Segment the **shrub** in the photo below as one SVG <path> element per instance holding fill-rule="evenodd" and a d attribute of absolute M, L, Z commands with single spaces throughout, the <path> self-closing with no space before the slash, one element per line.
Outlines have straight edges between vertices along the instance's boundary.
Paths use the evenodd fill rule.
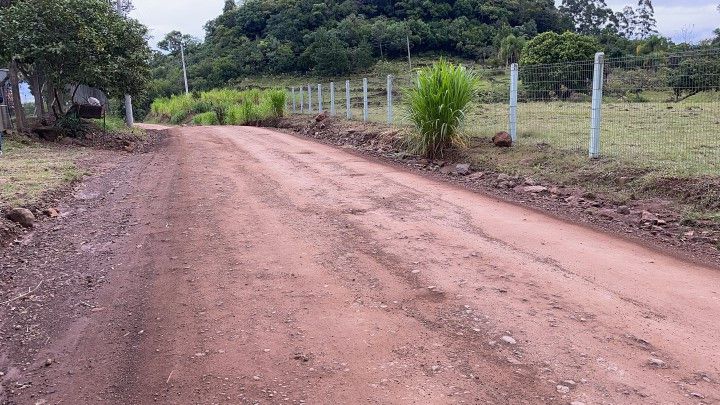
<path fill-rule="evenodd" d="M 244 111 L 241 105 L 233 105 L 228 108 L 225 119 L 225 124 L 230 125 L 245 125 L 245 120 Z"/>
<path fill-rule="evenodd" d="M 242 125 L 252 124 L 256 123 L 260 121 L 261 117 L 259 113 L 259 108 L 253 103 L 252 98 L 248 98 L 240 105 L 241 113 L 243 120 Z"/>
<path fill-rule="evenodd" d="M 193 124 L 198 125 L 218 125 L 220 122 L 215 111 L 205 112 L 206 113 L 197 114 L 193 119 Z"/>
<path fill-rule="evenodd" d="M 188 119 L 189 114 L 187 111 L 178 111 L 178 112 L 172 115 L 171 115 L 169 120 L 171 124 L 176 124 L 174 125 L 181 124 L 187 117 Z"/>
<path fill-rule="evenodd" d="M 261 101 L 261 97 L 262 93 L 259 89 L 250 89 L 245 92 L 245 96 L 243 101 L 248 100 L 255 104 L 255 105 L 259 105 Z"/>
<path fill-rule="evenodd" d="M 408 145 L 412 152 L 421 154 L 431 158 L 442 156 L 444 151 L 451 146 L 463 146 L 467 140 L 460 130 L 470 105 L 477 93 L 478 81 L 475 75 L 462 66 L 451 64 L 443 59 L 431 66 L 420 70 L 415 87 L 411 89 L 408 95 L 409 119 L 414 125 L 416 129 L 407 139 Z"/>
<path fill-rule="evenodd" d="M 198 101 L 196 102 L 193 110 L 197 114 L 208 112 L 213 110 L 213 104 L 209 100 L 205 100 L 197 99 Z"/>
<path fill-rule="evenodd" d="M 64 130 L 67 135 L 74 138 L 83 135 L 88 129 L 87 123 L 81 119 L 74 115 L 68 114 L 60 118 L 57 123 L 56 126 Z"/>
<path fill-rule="evenodd" d="M 187 121 L 192 115 L 197 114 L 192 120 L 193 124 L 208 125 L 226 124 L 231 125 L 240 125 L 255 124 L 265 118 L 283 116 L 287 99 L 287 95 L 284 90 L 276 89 L 265 91 L 254 89 L 243 91 L 228 89 L 221 89 L 204 92 L 158 99 L 153 102 L 151 106 L 149 119 L 161 122 L 169 122 L 173 124 L 180 124 Z"/>
<path fill-rule="evenodd" d="M 287 98 L 287 94 L 285 90 L 278 89 L 274 89 L 267 92 L 267 97 L 269 101 L 270 105 L 270 114 L 274 117 L 282 117 L 284 114 Z"/>
<path fill-rule="evenodd" d="M 603 49 L 596 38 L 570 32 L 559 34 L 552 32 L 545 32 L 528 41 L 522 53 L 520 64 L 525 67 L 520 72 L 522 81 L 526 91 L 530 92 L 530 98 L 553 99 L 566 99 L 576 92 L 590 93 L 592 89 L 593 63 L 595 53 Z"/>

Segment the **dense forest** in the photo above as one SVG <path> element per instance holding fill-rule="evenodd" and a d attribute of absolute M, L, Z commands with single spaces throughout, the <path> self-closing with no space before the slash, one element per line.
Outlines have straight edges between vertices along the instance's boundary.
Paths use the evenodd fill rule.
<path fill-rule="evenodd" d="M 180 44 L 185 43 L 191 87 L 195 90 L 204 90 L 223 86 L 245 76 L 258 74 L 313 73 L 321 75 L 338 75 L 366 70 L 381 59 L 406 58 L 409 50 L 413 57 L 427 55 L 445 55 L 475 60 L 488 65 L 499 66 L 518 61 L 527 41 L 542 33 L 571 31 L 593 38 L 609 57 L 651 53 L 669 49 L 675 45 L 668 39 L 657 35 L 652 0 L 640 0 L 622 10 L 614 11 L 607 6 L 604 0 L 564 0 L 558 8 L 553 0 L 333 0 L 322 2 L 315 0 L 246 0 L 240 4 L 227 0 L 221 15 L 205 24 L 206 36 L 203 41 L 175 32 L 170 33 L 158 45 L 164 52 L 156 52 L 153 59 L 153 96 L 165 96 L 182 91 L 182 76 L 179 68 Z"/>

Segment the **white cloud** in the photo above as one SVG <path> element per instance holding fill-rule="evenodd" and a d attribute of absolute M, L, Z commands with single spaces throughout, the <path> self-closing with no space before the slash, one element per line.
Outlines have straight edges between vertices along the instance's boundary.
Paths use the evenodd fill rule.
<path fill-rule="evenodd" d="M 720 26 L 720 14 L 717 9 L 717 4 L 706 4 L 692 7 L 684 6 L 657 6 L 655 9 L 659 32 L 671 37 L 676 41 L 689 41 L 694 42 L 712 37 L 712 31 Z"/>
<path fill-rule="evenodd" d="M 132 17 L 137 19 L 149 27 L 150 33 L 154 38 L 154 42 L 161 40 L 166 33 L 175 30 L 201 38 L 204 38 L 204 28 L 205 23 L 217 17 L 222 12 L 224 0 L 206 0 L 202 1 L 192 0 L 133 0 L 135 10 L 131 13 Z"/>
<path fill-rule="evenodd" d="M 667 36 L 678 42 L 689 41 L 693 42 L 712 37 L 712 31 L 720 25 L 720 14 L 717 9 L 717 1 L 711 0 L 688 0 L 684 1 L 664 0 L 653 0 L 658 31 L 663 35 Z M 635 6 L 637 1 L 607 1 L 608 6 L 617 11 L 621 10 L 627 5 Z"/>

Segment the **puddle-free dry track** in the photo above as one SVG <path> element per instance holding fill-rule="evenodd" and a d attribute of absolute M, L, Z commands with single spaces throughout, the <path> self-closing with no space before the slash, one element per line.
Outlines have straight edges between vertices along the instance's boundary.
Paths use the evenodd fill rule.
<path fill-rule="evenodd" d="M 171 128 L 165 147 L 122 164 L 132 165 L 105 206 L 106 210 L 126 210 L 137 227 L 116 239 L 108 263 L 114 263 L 95 305 L 101 309 L 72 320 L 37 356 L 37 365 L 25 371 L 36 383 L 12 398 L 19 403 L 154 403 L 439 404 L 456 403 L 533 404 L 582 402 L 586 404 L 714 403 L 720 400 L 720 272 L 654 252 L 629 242 L 351 154 L 339 149 L 265 129 L 236 127 Z M 55 359 L 52 367 L 41 366 L 47 357 Z"/>

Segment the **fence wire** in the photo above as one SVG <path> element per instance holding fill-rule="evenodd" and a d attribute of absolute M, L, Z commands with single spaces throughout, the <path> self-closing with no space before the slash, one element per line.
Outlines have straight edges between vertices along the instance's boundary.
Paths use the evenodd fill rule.
<path fill-rule="evenodd" d="M 608 59 L 605 63 L 603 110 L 601 134 L 601 152 L 606 156 L 615 156 L 653 166 L 662 166 L 677 172 L 686 172 L 704 174 L 720 174 L 720 50 L 715 49 L 656 56 Z"/>
<path fill-rule="evenodd" d="M 639 166 L 661 168 L 666 172 L 694 174 L 720 174 L 720 48 L 674 54 L 606 59 L 603 63 L 599 157 L 628 160 Z M 517 138 L 518 145 L 538 146 L 587 156 L 590 143 L 591 112 L 595 60 L 577 62 L 520 66 L 518 75 Z M 510 68 L 489 69 L 480 68 L 472 71 L 478 76 L 480 84 L 479 98 L 466 117 L 466 129 L 472 136 L 487 138 L 500 131 L 509 129 Z M 387 77 L 378 75 L 368 78 L 368 121 L 387 122 Z M 405 95 L 416 82 L 416 72 L 410 71 L 393 76 L 394 125 L 410 125 L 406 117 Z M 355 79 L 351 83 L 351 118 L 357 120 L 363 120 L 363 79 Z M 346 117 L 345 80 L 335 80 L 336 116 Z M 323 85 L 323 110 L 330 109 L 330 86 L 327 80 Z M 295 86 L 297 110 L 299 114 L 299 88 L 303 91 L 307 110 L 307 83 Z M 312 83 L 313 114 L 317 112 L 317 83 Z"/>
<path fill-rule="evenodd" d="M 566 64 L 551 64 L 527 66 L 520 66 L 519 71 L 518 108 L 517 118 L 518 142 L 531 144 L 548 145 L 554 148 L 576 151 L 586 151 L 588 147 L 589 128 L 591 108 L 592 82 L 594 65 L 592 60 Z"/>

